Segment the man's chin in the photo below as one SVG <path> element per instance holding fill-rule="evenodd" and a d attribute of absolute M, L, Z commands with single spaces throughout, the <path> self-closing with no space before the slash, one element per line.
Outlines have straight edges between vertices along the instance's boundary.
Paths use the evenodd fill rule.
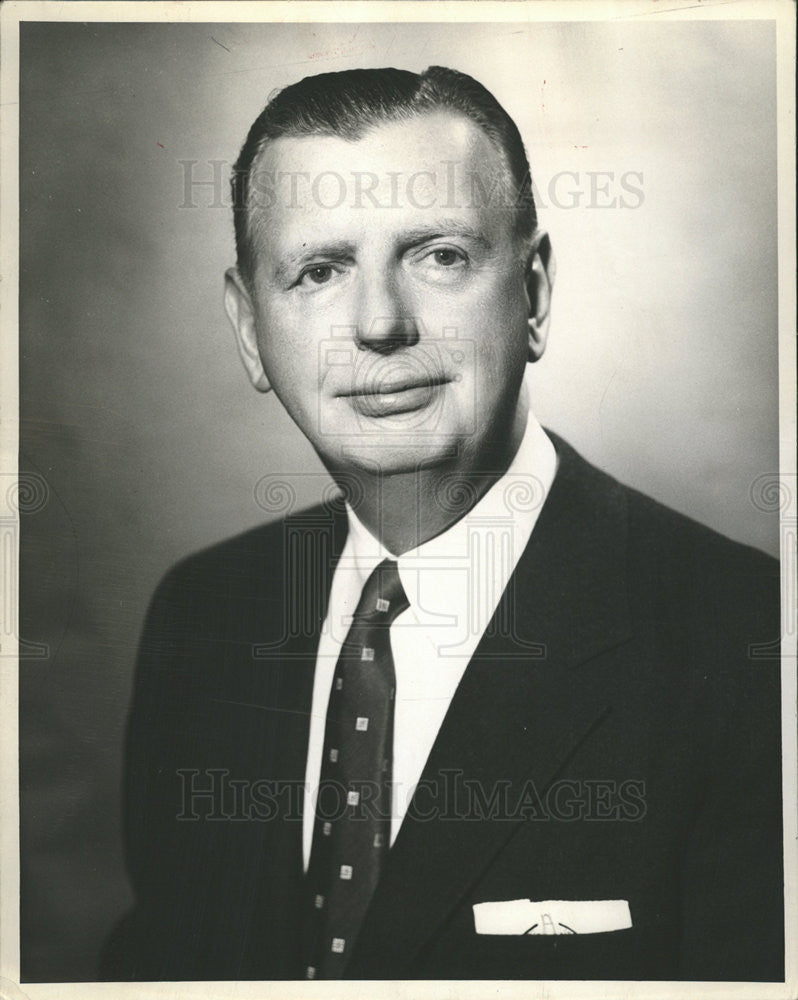
<path fill-rule="evenodd" d="M 397 435 L 378 441 L 370 441 L 366 439 L 344 441 L 340 443 L 335 455 L 324 461 L 330 468 L 340 473 L 354 475 L 358 474 L 388 476 L 408 474 L 457 464 L 457 459 L 462 450 L 462 444 L 455 435 L 434 435 L 424 438 L 412 434 L 407 436 Z"/>

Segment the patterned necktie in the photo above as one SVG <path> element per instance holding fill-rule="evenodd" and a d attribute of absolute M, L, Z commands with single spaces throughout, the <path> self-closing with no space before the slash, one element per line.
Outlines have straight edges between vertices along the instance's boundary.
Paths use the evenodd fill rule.
<path fill-rule="evenodd" d="M 305 943 L 305 977 L 309 979 L 341 979 L 381 871 L 390 843 L 392 792 L 392 758 L 395 675 L 389 635 L 390 625 L 409 605 L 400 580 L 396 562 L 385 559 L 372 573 L 365 585 L 336 666 L 327 713 L 323 755 L 308 878 L 309 899 Z"/>

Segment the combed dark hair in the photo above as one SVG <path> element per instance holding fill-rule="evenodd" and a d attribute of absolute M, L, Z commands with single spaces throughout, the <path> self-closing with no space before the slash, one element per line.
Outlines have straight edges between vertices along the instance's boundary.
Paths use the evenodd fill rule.
<path fill-rule="evenodd" d="M 516 189 L 515 202 L 517 236 L 526 242 L 537 229 L 537 221 L 528 160 L 517 126 L 491 93 L 472 77 L 452 69 L 434 66 L 420 74 L 393 68 L 359 69 L 310 76 L 278 92 L 268 103 L 251 127 L 233 170 L 232 191 L 238 269 L 245 281 L 251 282 L 254 276 L 250 195 L 252 169 L 263 148 L 276 138 L 315 135 L 336 136 L 351 140 L 358 140 L 370 129 L 381 124 L 410 119 L 427 112 L 446 109 L 459 113 L 478 126 L 505 160 Z"/>

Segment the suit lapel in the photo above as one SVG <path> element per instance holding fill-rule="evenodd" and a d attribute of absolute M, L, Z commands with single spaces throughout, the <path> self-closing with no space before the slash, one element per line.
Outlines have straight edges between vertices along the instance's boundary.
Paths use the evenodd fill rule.
<path fill-rule="evenodd" d="M 273 575 L 283 590 L 282 614 L 274 617 L 278 628 L 268 640 L 252 645 L 252 656 L 263 678 L 262 701 L 269 708 L 272 725 L 264 730 L 264 739 L 268 733 L 271 756 L 262 745 L 254 750 L 251 766 L 255 775 L 267 774 L 286 788 L 299 787 L 305 778 L 314 674 L 321 627 L 325 619 L 331 583 L 346 535 L 346 516 L 342 513 L 317 506 L 286 521 L 281 541 L 280 570 Z M 279 800 L 292 817 L 270 825 L 271 834 L 279 838 L 282 848 L 276 851 L 268 837 L 262 837 L 267 847 L 264 863 L 274 863 L 292 873 L 299 882 L 302 878 L 302 843 L 301 800 L 297 817 L 295 794 L 289 793 Z M 275 553 L 271 551 L 262 555 L 263 566 L 274 560 Z"/>
<path fill-rule="evenodd" d="M 346 515 L 319 506 L 289 519 L 282 526 L 282 535 L 276 547 L 273 538 L 265 538 L 263 550 L 256 554 L 256 573 L 266 567 L 270 574 L 269 596 L 250 635 L 259 635 L 261 640 L 251 646 L 251 655 L 261 680 L 260 700 L 269 710 L 269 725 L 263 727 L 263 742 L 251 747 L 250 766 L 254 779 L 265 775 L 277 783 L 278 811 L 267 823 L 251 823 L 261 868 L 251 877 L 258 889 L 252 909 L 244 914 L 234 947 L 242 947 L 240 938 L 245 938 L 247 965 L 245 978 L 272 979 L 299 975 L 301 934 L 305 897 L 302 849 L 302 784 L 305 778 L 314 674 L 320 631 L 324 621 L 332 579 L 346 535 Z M 259 632 L 264 621 L 272 626 L 271 633 Z"/>
<path fill-rule="evenodd" d="M 518 564 L 491 623 L 461 681 L 432 750 L 412 804 L 393 848 L 345 975 L 352 978 L 402 978 L 418 954 L 523 819 L 516 808 L 512 821 L 484 819 L 493 794 L 507 789 L 510 806 L 517 805 L 525 790 L 542 794 L 574 752 L 600 723 L 612 707 L 585 684 L 583 672 L 573 668 L 626 640 L 630 634 L 624 569 L 626 512 L 623 490 L 552 435 L 558 450 L 559 466 L 555 481 L 526 550 Z M 511 629 L 497 629 L 496 622 L 512 622 Z"/>

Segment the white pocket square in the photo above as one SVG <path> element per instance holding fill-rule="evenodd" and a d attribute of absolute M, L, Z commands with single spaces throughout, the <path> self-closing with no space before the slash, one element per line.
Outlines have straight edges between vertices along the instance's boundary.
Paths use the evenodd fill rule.
<path fill-rule="evenodd" d="M 486 935 L 591 934 L 631 928 L 632 923 L 628 900 L 555 900 L 535 901 L 527 899 L 512 900 L 473 904 L 473 909 L 476 933 Z"/>

